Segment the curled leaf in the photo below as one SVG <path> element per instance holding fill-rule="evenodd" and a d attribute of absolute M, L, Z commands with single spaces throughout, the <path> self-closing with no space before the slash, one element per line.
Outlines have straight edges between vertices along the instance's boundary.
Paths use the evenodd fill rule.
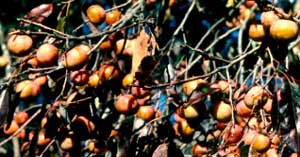
<path fill-rule="evenodd" d="M 40 23 L 42 22 L 52 13 L 53 9 L 53 4 L 42 4 L 34 8 L 23 17 L 26 19 L 31 20 L 31 21 Z"/>

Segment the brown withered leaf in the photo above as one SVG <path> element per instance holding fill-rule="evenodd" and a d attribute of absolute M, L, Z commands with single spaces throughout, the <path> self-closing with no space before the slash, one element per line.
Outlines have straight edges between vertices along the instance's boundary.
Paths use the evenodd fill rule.
<path fill-rule="evenodd" d="M 42 4 L 34 8 L 24 16 L 24 18 L 32 21 L 35 22 L 41 23 L 52 13 L 53 9 L 53 4 Z"/>
<path fill-rule="evenodd" d="M 154 44 L 153 42 L 155 41 L 151 40 L 148 34 L 143 30 L 142 30 L 138 36 L 130 41 L 131 42 L 131 46 L 128 48 L 131 49 L 126 51 L 132 51 L 132 66 L 131 73 L 134 74 L 138 71 L 140 64 L 142 60 L 146 55 L 147 57 L 148 51 L 148 46 L 149 48 L 150 44 Z"/>

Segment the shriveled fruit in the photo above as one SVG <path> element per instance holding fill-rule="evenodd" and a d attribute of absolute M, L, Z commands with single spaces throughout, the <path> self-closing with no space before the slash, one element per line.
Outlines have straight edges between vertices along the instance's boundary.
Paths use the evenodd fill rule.
<path fill-rule="evenodd" d="M 14 117 L 14 120 L 18 123 L 16 124 L 21 125 L 25 123 L 29 118 L 29 116 L 27 112 L 23 111 L 20 111 L 16 113 Z"/>
<path fill-rule="evenodd" d="M 109 12 L 106 14 L 105 20 L 108 25 L 112 25 L 113 24 L 119 20 L 121 16 L 121 12 L 117 10 L 113 10 Z"/>
<path fill-rule="evenodd" d="M 64 56 L 63 60 L 63 64 L 66 68 L 71 69 L 78 69 L 80 68 L 87 63 L 88 59 L 88 52 L 91 50 L 89 46 L 87 45 L 81 44 L 76 46 L 67 52 Z"/>
<path fill-rule="evenodd" d="M 228 104 L 223 101 L 221 101 L 217 102 L 214 106 L 213 115 L 214 113 L 215 118 L 219 121 L 223 122 L 227 122 L 231 120 L 232 113 L 232 109 L 230 105 L 231 104 Z"/>
<path fill-rule="evenodd" d="M 224 139 L 226 143 L 230 144 L 238 142 L 243 136 L 243 128 L 240 126 L 236 124 L 231 124 L 224 130 L 223 139 Z"/>
<path fill-rule="evenodd" d="M 33 81 L 27 80 L 25 80 L 20 82 L 16 85 L 15 90 L 16 93 L 20 93 L 20 98 L 22 99 L 26 99 L 38 96 L 39 92 L 40 94 L 40 89 L 39 85 L 38 85 Z"/>
<path fill-rule="evenodd" d="M 33 44 L 33 41 L 31 37 L 27 35 L 15 34 L 8 36 L 7 45 L 7 47 L 9 51 L 13 54 L 18 56 L 22 56 L 26 55 L 28 51 L 32 48 Z"/>
<path fill-rule="evenodd" d="M 244 97 L 244 102 L 248 108 L 249 107 L 251 109 L 255 106 L 259 105 L 260 102 L 263 101 L 265 94 L 264 90 L 262 86 L 253 86 L 246 94 Z"/>
<path fill-rule="evenodd" d="M 288 42 L 292 41 L 297 38 L 298 34 L 298 30 L 299 30 L 297 23 L 293 21 L 284 19 L 280 19 L 272 23 L 272 25 L 270 27 L 270 33 L 271 37 L 275 39 L 276 40 L 283 42 Z"/>
<path fill-rule="evenodd" d="M 9 127 L 6 122 L 5 125 L 4 123 L 3 130 L 6 135 L 11 135 L 15 133 L 19 128 L 19 126 L 15 120 L 14 121 L 13 119 Z"/>
<path fill-rule="evenodd" d="M 257 133 L 253 140 L 252 146 L 257 152 L 261 153 L 267 151 L 269 149 L 271 142 L 270 138 L 267 136 L 263 134 L 258 133 L 258 135 Z"/>
<path fill-rule="evenodd" d="M 152 106 L 146 105 L 148 106 L 140 106 L 136 114 L 136 116 L 144 120 L 144 121 L 148 121 L 152 120 L 155 116 L 155 108 Z"/>
<path fill-rule="evenodd" d="M 42 45 L 37 49 L 36 56 L 38 61 L 41 66 L 52 66 L 57 62 L 59 54 L 59 52 L 57 48 L 57 47 L 52 44 L 49 44 L 47 43 Z"/>
<path fill-rule="evenodd" d="M 76 85 L 82 86 L 83 85 L 87 84 L 89 80 L 89 74 L 87 70 L 85 69 L 81 69 L 79 70 L 73 71 L 71 74 L 71 82 L 72 82 Z"/>
<path fill-rule="evenodd" d="M 262 24 L 251 24 L 249 28 L 248 35 L 249 33 L 249 38 L 250 38 L 255 41 L 261 41 L 265 38 L 266 34 L 265 30 Z"/>
<path fill-rule="evenodd" d="M 90 6 L 89 6 L 86 12 L 87 12 L 87 15 L 90 21 L 95 24 L 99 24 L 103 22 L 105 19 L 105 15 L 106 15 L 105 11 L 103 7 L 97 4 L 95 4 Z"/>
<path fill-rule="evenodd" d="M 120 95 L 117 100 L 115 104 L 115 109 L 120 113 L 125 114 L 129 114 L 135 112 L 138 106 L 138 105 L 133 95 L 127 94 L 123 95 Z"/>

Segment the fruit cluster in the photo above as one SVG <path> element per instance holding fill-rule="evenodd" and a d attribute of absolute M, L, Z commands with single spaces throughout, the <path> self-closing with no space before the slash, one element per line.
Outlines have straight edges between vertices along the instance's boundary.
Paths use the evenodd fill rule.
<path fill-rule="evenodd" d="M 298 134 L 300 117 L 296 114 L 300 109 L 298 100 L 300 91 L 299 85 L 300 77 L 295 70 L 300 67 L 299 58 L 299 15 L 280 3 L 287 3 L 296 7 L 292 2 L 277 2 L 246 0 L 240 2 L 229 0 L 196 1 L 186 0 L 170 0 L 122 1 L 82 2 L 72 1 L 43 4 L 33 9 L 18 21 L 20 25 L 7 33 L 5 50 L 10 54 L 3 53 L 0 59 L 0 69 L 6 68 L 6 76 L 1 78 L 0 117 L 0 140 L 0 147 L 7 148 L 5 155 L 9 156 L 16 147 L 12 148 L 9 141 L 13 139 L 18 141 L 21 156 L 158 156 L 165 154 L 172 156 L 190 155 L 194 157 L 207 156 L 260 156 L 264 157 L 297 156 L 299 140 L 295 138 Z"/>

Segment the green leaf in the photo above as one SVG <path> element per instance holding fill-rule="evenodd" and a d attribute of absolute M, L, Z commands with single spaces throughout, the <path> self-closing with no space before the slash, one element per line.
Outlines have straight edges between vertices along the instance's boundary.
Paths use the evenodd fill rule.
<path fill-rule="evenodd" d="M 58 30 L 62 32 L 65 32 L 66 20 L 67 17 L 61 17 L 58 22 L 57 29 Z"/>

